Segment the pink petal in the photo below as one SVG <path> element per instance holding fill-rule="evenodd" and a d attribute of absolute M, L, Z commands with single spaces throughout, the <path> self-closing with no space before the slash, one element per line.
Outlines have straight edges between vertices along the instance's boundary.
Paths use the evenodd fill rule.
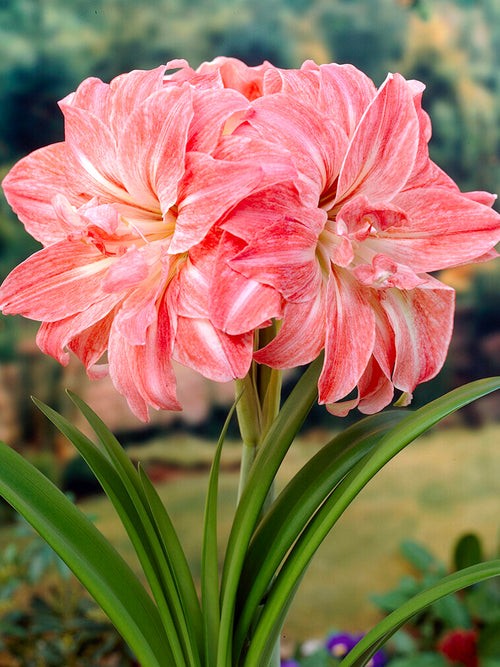
<path fill-rule="evenodd" d="M 394 390 L 391 380 L 382 372 L 380 367 L 374 357 L 372 356 L 358 384 L 357 398 L 326 405 L 329 412 L 333 415 L 343 417 L 347 415 L 353 408 L 357 407 L 363 414 L 373 414 L 380 411 L 390 403 L 394 394 Z"/>
<path fill-rule="evenodd" d="M 282 313 L 281 297 L 273 288 L 245 276 L 231 268 L 229 260 L 245 247 L 244 242 L 225 232 L 222 238 L 216 262 L 216 269 L 213 275 L 210 299 L 210 314 L 212 323 L 226 333 L 234 335 L 254 330 L 259 327 L 265 322 L 273 318 L 281 319 Z"/>
<path fill-rule="evenodd" d="M 386 253 L 396 261 L 409 265 L 416 273 L 432 271 L 471 261 L 490 250 L 500 239 L 500 216 L 495 211 L 457 193 L 443 188 L 421 188 L 400 193 L 392 202 L 404 210 L 408 217 L 408 225 L 381 232 L 378 237 L 369 240 L 370 247 L 376 252 Z"/>
<path fill-rule="evenodd" d="M 348 395 L 357 385 L 366 368 L 373 351 L 375 340 L 375 317 L 369 301 L 369 293 L 367 289 L 362 289 L 347 270 L 338 270 L 331 275 L 328 285 L 326 304 L 326 328 L 325 361 L 318 385 L 320 403 L 334 403 Z"/>
<path fill-rule="evenodd" d="M 419 142 L 419 125 L 411 88 L 399 74 L 389 75 L 363 116 L 351 140 L 339 178 L 337 190 L 337 204 L 354 195 L 364 194 L 373 202 L 390 200 L 405 184 L 413 168 Z"/>
<path fill-rule="evenodd" d="M 173 358 L 180 363 L 197 371 L 207 378 L 219 382 L 225 382 L 235 378 L 243 378 L 249 370 L 253 351 L 253 331 L 237 336 L 230 336 L 217 329 L 206 319 L 187 318 L 179 317 L 177 324 L 177 334 Z"/>
<path fill-rule="evenodd" d="M 352 65 L 346 64 L 341 65 L 335 64 L 319 65 L 320 78 L 319 109 L 328 115 L 332 120 L 343 128 L 348 137 L 352 136 L 361 118 L 376 94 L 376 89 L 372 81 L 363 73 Z"/>
<path fill-rule="evenodd" d="M 49 245 L 64 239 L 67 234 L 67 226 L 61 222 L 52 205 L 52 200 L 59 195 L 64 195 L 73 206 L 80 206 L 86 199 L 69 191 L 66 176 L 66 152 L 64 143 L 57 143 L 37 150 L 21 160 L 14 166 L 2 182 L 2 186 L 8 202 L 33 237 L 45 245 Z"/>
<path fill-rule="evenodd" d="M 455 291 L 430 277 L 427 284 L 410 291 L 390 289 L 381 294 L 381 303 L 391 323 L 395 338 L 396 357 L 393 378 L 394 387 L 411 394 L 418 383 L 431 379 L 438 373 L 444 362 L 452 333 Z"/>
<path fill-rule="evenodd" d="M 169 251 L 173 254 L 182 253 L 201 241 L 218 220 L 255 189 L 259 186 L 262 175 L 260 167 L 252 163 L 239 163 L 219 160 L 215 160 L 209 156 L 201 153 L 188 153 L 186 163 L 186 172 L 179 191 L 179 212 Z"/>
<path fill-rule="evenodd" d="M 148 404 L 156 409 L 175 410 L 181 409 L 176 397 L 176 383 L 171 361 L 171 354 L 173 339 L 172 325 L 166 307 L 160 302 L 158 309 L 157 317 L 148 328 L 145 343 L 141 345 L 132 345 L 120 335 L 115 326 L 111 330 L 109 346 L 109 373 L 116 388 L 126 399 L 132 411 L 143 421 L 149 421 Z"/>
<path fill-rule="evenodd" d="M 122 132 L 118 149 L 119 171 L 123 183 L 135 201 L 144 207 L 148 207 L 165 212 L 176 203 L 179 182 L 184 173 L 185 165 L 185 151 L 189 126 L 193 113 L 190 88 L 186 85 L 181 87 L 171 87 L 163 89 L 149 96 L 142 104 L 138 105 L 130 116 Z"/>
<path fill-rule="evenodd" d="M 249 106 L 248 100 L 237 91 L 226 89 L 221 90 L 195 90 L 193 94 L 193 104 L 194 112 L 193 121 L 190 128 L 187 150 L 211 153 L 215 148 L 225 129 L 226 124 L 235 116 L 242 115 Z"/>
<path fill-rule="evenodd" d="M 131 199 L 118 179 L 116 142 L 110 130 L 104 122 L 89 112 L 67 104 L 63 101 L 59 104 L 65 117 L 66 174 L 73 190 L 92 196 L 102 197 L 105 202 L 110 202 L 116 199 L 130 203 Z"/>
<path fill-rule="evenodd" d="M 109 117 L 109 123 L 115 136 L 118 138 L 123 130 L 129 118 L 137 106 L 139 105 L 151 95 L 163 87 L 163 80 L 166 67 L 163 65 L 151 70 L 135 70 L 118 76 L 112 80 L 109 87 L 110 89 L 111 107 Z"/>
<path fill-rule="evenodd" d="M 202 64 L 196 71 L 201 74 L 208 74 L 216 70 L 222 80 L 224 87 L 236 90 L 250 100 L 254 100 L 263 94 L 263 84 L 265 75 L 267 71 L 274 68 L 270 63 L 266 62 L 259 66 L 255 67 L 249 67 L 241 61 L 235 58 L 217 57 L 211 62 Z"/>
<path fill-rule="evenodd" d="M 231 267 L 243 274 L 262 283 L 270 285 L 282 293 L 284 297 L 292 301 L 309 301 L 318 290 L 322 281 L 320 266 L 315 254 L 318 237 L 317 232 L 292 219 L 285 219 L 275 223 L 264 230 L 230 262 Z M 318 209 L 314 209 L 319 213 L 325 215 Z"/>
<path fill-rule="evenodd" d="M 21 314 L 32 319 L 44 321 L 57 321 L 80 312 L 96 302 L 104 300 L 109 303 L 109 297 L 102 289 L 103 278 L 114 259 L 105 258 L 92 246 L 79 241 L 73 242 L 62 241 L 34 254 L 10 273 L 0 289 L 0 303 L 4 313 Z"/>
<path fill-rule="evenodd" d="M 347 148 L 347 136 L 341 128 L 313 107 L 301 103 L 292 96 L 284 93 L 277 94 L 256 100 L 253 105 L 253 110 L 247 114 L 247 121 L 262 138 L 272 140 L 288 149 L 292 155 L 296 166 L 303 176 L 303 183 L 299 188 L 306 205 L 317 206 L 322 192 L 330 189 L 334 183 Z M 244 132 L 242 125 L 237 132 Z"/>
<path fill-rule="evenodd" d="M 326 308 L 325 299 L 326 287 L 322 285 L 316 294 L 313 300 L 299 303 L 286 303 L 281 327 L 276 337 L 266 346 L 254 352 L 254 359 L 258 362 L 274 368 L 292 368 L 309 363 L 318 357 L 325 344 L 326 328 Z"/>
<path fill-rule="evenodd" d="M 130 289 L 136 286 L 148 276 L 149 272 L 149 268 L 143 254 L 132 245 L 120 258 L 113 262 L 102 284 L 102 289 L 106 292 L 112 293 Z"/>
<path fill-rule="evenodd" d="M 110 328 L 114 317 L 113 309 L 115 304 L 108 302 L 101 302 L 91 306 L 77 315 L 54 322 L 48 322 L 42 323 L 37 336 L 37 343 L 42 351 L 58 360 L 61 364 L 66 365 L 69 361 L 69 354 L 64 349 L 69 346 L 83 362 L 87 370 L 98 361 L 104 353 L 107 347 Z"/>

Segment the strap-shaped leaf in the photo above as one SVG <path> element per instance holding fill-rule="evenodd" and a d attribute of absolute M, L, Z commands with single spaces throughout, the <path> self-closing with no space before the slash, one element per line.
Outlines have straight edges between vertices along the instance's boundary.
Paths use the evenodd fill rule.
<path fill-rule="evenodd" d="M 279 496 L 270 510 L 259 525 L 253 537 L 246 556 L 238 592 L 238 623 L 234 641 L 234 655 L 238 656 L 253 619 L 254 614 L 284 557 L 314 514 L 338 483 L 366 453 L 370 451 L 386 432 L 406 416 L 405 411 L 391 411 L 367 417 L 335 437 L 313 456 L 292 479 Z"/>
<path fill-rule="evenodd" d="M 323 540 L 344 511 L 363 488 L 385 464 L 407 445 L 443 418 L 467 404 L 500 388 L 500 378 L 496 377 L 477 381 L 454 390 L 409 415 L 398 425 L 391 429 L 375 449 L 361 460 L 337 487 L 314 516 L 295 544 L 273 584 L 264 609 L 259 618 L 245 662 L 245 667 L 257 667 L 263 648 L 269 640 L 269 634 L 275 626 L 281 610 L 288 600 L 289 594 Z"/>
<path fill-rule="evenodd" d="M 169 573 L 162 570 L 162 565 L 157 557 L 158 553 L 157 537 L 140 506 L 130 494 L 122 476 L 115 470 L 110 462 L 95 446 L 90 440 L 65 418 L 48 406 L 34 398 L 36 405 L 73 444 L 91 468 L 106 494 L 114 506 L 129 536 L 140 561 L 154 597 L 168 638 L 168 642 L 173 654 L 172 659 L 175 664 L 182 665 L 184 661 L 180 642 L 165 589 L 165 575 Z"/>
<path fill-rule="evenodd" d="M 107 459 L 84 434 L 53 409 L 37 400 L 33 399 L 38 407 L 75 446 L 85 459 L 91 468 L 116 509 L 127 531 L 141 563 L 160 613 L 173 655 L 173 662 L 181 667 L 186 663 L 196 665 L 197 650 L 193 649 L 191 640 L 176 587 L 173 581 L 168 564 L 165 560 L 155 529 L 140 497 L 136 490 L 136 484 L 131 482 L 124 466 L 112 467 L 116 460 L 111 456 Z M 137 472 L 117 441 L 105 425 L 101 421 L 101 431 L 107 432 L 131 467 L 132 475 L 138 478 Z"/>
<path fill-rule="evenodd" d="M 228 427 L 242 393 L 240 393 L 233 405 L 225 421 L 217 446 L 210 472 L 205 508 L 203 541 L 202 546 L 201 577 L 202 606 L 203 610 L 205 657 L 206 666 L 214 665 L 216 661 L 220 616 L 217 527 L 217 509 L 219 470 L 222 450 Z"/>
<path fill-rule="evenodd" d="M 311 364 L 300 379 L 274 421 L 265 438 L 254 462 L 239 502 L 228 542 L 224 564 L 221 588 L 221 618 L 217 662 L 215 667 L 229 667 L 231 662 L 232 644 L 231 640 L 236 594 L 247 548 L 266 497 L 281 463 L 303 422 L 317 398 L 317 384 L 323 361 L 321 357 Z"/>
<path fill-rule="evenodd" d="M 143 667 L 165 667 L 168 663 L 168 653 L 166 637 L 157 609 L 142 585 L 117 552 L 87 518 L 48 480 L 35 468 L 9 447 L 0 441 L 0 493 L 33 527 L 65 562 L 103 609 L 134 652 Z"/>
<path fill-rule="evenodd" d="M 341 663 L 341 667 L 363 667 L 370 659 L 395 632 L 414 616 L 430 605 L 450 594 L 472 585 L 496 576 L 500 576 L 500 559 L 471 566 L 448 576 L 419 593 L 385 618 L 363 637 L 344 659 Z"/>

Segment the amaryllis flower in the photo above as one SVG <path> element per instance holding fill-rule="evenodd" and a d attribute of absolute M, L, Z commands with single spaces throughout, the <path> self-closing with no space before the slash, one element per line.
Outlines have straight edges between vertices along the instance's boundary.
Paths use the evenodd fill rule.
<path fill-rule="evenodd" d="M 430 160 L 427 146 L 431 133 L 429 118 L 420 106 L 424 85 L 392 73 L 378 90 L 366 76 L 351 66 L 304 64 L 301 70 L 261 69 L 253 76 L 231 61 L 220 60 L 199 69 L 208 77 L 217 71 L 223 84 L 247 93 L 252 102 L 232 136 L 267 139 L 288 150 L 299 177 L 292 183 L 281 183 L 242 200 L 223 222 L 224 235 L 219 249 L 220 262 L 228 267 L 213 280 L 210 317 L 217 327 L 235 336 L 246 328 L 230 314 L 232 294 L 227 286 L 236 274 L 274 288 L 286 302 L 279 335 L 253 357 L 259 362 L 277 368 L 289 368 L 312 361 L 324 348 L 325 360 L 319 383 L 319 399 L 335 414 L 345 414 L 354 406 L 367 413 L 378 411 L 392 400 L 395 387 L 403 392 L 402 402 L 408 402 L 416 385 L 435 376 L 444 362 L 451 335 L 454 309 L 454 291 L 431 276 L 429 272 L 497 256 L 493 248 L 500 238 L 500 216 L 490 208 L 495 198 L 486 192 L 462 194 L 454 182 Z M 356 398 L 337 403 L 357 389 Z"/>
<path fill-rule="evenodd" d="M 109 85 L 91 77 L 60 103 L 65 119 L 65 141 L 36 151 L 16 164 L 2 183 L 8 200 L 29 232 L 45 246 L 8 275 L 0 291 L 0 304 L 4 313 L 17 313 L 42 322 L 37 341 L 40 347 L 66 365 L 70 349 L 82 359 L 90 375 L 97 378 L 108 370 L 115 385 L 139 417 L 147 419 L 147 407 L 179 409 L 171 360 L 176 359 L 214 380 L 223 381 L 246 375 L 253 355 L 253 328 L 282 315 L 281 296 L 272 288 L 256 281 L 244 283 L 254 305 L 246 317 L 246 330 L 233 335 L 214 326 L 208 315 L 208 290 L 221 232 L 215 225 L 246 196 L 296 173 L 283 149 L 265 140 L 229 137 L 230 132 L 250 104 L 245 95 L 218 85 L 200 87 L 165 76 L 165 66 L 151 71 L 135 71 L 116 78 Z M 107 351 L 107 363 L 98 363 Z"/>

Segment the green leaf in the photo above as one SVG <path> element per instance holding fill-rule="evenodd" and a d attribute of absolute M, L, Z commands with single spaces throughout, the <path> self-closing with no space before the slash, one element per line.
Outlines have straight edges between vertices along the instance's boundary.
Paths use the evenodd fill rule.
<path fill-rule="evenodd" d="M 203 610 L 205 659 L 206 665 L 215 665 L 217 656 L 217 648 L 220 618 L 219 593 L 219 580 L 217 534 L 217 509 L 219 470 L 222 450 L 228 427 L 242 393 L 240 393 L 233 405 L 227 417 L 218 442 L 211 468 L 208 486 L 204 519 L 204 528 L 202 550 L 201 583 L 202 591 L 202 606 Z"/>
<path fill-rule="evenodd" d="M 305 569 L 323 540 L 351 502 L 382 467 L 409 443 L 443 418 L 465 405 L 488 393 L 500 388 L 500 378 L 492 378 L 474 382 L 453 391 L 412 413 L 385 435 L 377 447 L 358 462 L 327 499 L 298 539 L 272 585 L 264 610 L 260 616 L 245 663 L 245 667 L 256 667 L 269 630 L 274 627 L 274 622 L 294 585 Z"/>
<path fill-rule="evenodd" d="M 0 443 L 0 494 L 25 518 L 62 558 L 104 610 L 144 667 L 163 667 L 167 640 L 157 609 L 148 594 L 125 562 L 89 520 L 51 483 L 40 472 L 4 443 Z"/>
<path fill-rule="evenodd" d="M 454 554 L 454 565 L 456 570 L 462 569 L 469 566 L 482 562 L 484 558 L 483 555 L 481 543 L 476 534 L 469 533 L 462 536 L 458 541 L 455 547 Z"/>
<path fill-rule="evenodd" d="M 492 659 L 500 659 L 500 622 L 488 625 L 481 630 L 478 645 L 478 652 L 481 659 L 481 665 L 483 659 L 487 658 Z"/>
<path fill-rule="evenodd" d="M 414 568 L 423 574 L 430 573 L 434 574 L 439 572 L 442 577 L 446 572 L 446 568 L 425 546 L 415 541 L 406 540 L 402 542 L 400 549 L 403 556 Z"/>
<path fill-rule="evenodd" d="M 300 379 L 289 397 L 282 407 L 266 436 L 253 465 L 236 511 L 227 547 L 223 570 L 221 589 L 221 619 L 218 649 L 217 667 L 228 667 L 231 662 L 231 638 L 236 595 L 246 551 L 264 502 L 280 465 L 293 440 L 317 398 L 317 384 L 323 361 L 321 356 L 311 364 Z"/>
<path fill-rule="evenodd" d="M 255 612 L 284 557 L 316 511 L 339 482 L 366 453 L 371 450 L 386 432 L 405 417 L 404 411 L 392 411 L 367 417 L 335 437 L 307 462 L 284 489 L 260 524 L 253 537 L 246 556 L 238 592 L 238 624 L 235 636 L 234 656 L 239 655 Z"/>
<path fill-rule="evenodd" d="M 80 452 L 96 476 L 117 511 L 137 553 L 157 605 L 172 651 L 175 664 L 182 665 L 187 661 L 192 665 L 198 664 L 196 647 L 194 647 L 177 589 L 149 513 L 149 506 L 138 474 L 118 442 L 104 424 L 82 400 L 71 394 L 72 401 L 81 409 L 98 436 L 109 458 L 105 457 L 92 442 L 67 420 L 51 408 L 37 400 L 33 399 L 39 408 L 74 445 Z"/>
<path fill-rule="evenodd" d="M 413 616 L 443 597 L 476 583 L 500 575 L 500 559 L 475 565 L 450 575 L 420 593 L 384 619 L 362 638 L 344 659 L 341 663 L 341 667 L 361 667 L 366 664 L 388 639 Z"/>

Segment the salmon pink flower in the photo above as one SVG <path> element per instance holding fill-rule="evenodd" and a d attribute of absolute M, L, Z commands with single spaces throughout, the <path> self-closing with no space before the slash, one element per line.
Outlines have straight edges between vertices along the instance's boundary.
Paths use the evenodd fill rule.
<path fill-rule="evenodd" d="M 283 183 L 242 200 L 222 223 L 225 235 L 219 253 L 232 272 L 274 288 L 284 300 L 284 314 L 278 336 L 253 356 L 259 362 L 277 368 L 290 368 L 313 361 L 324 348 L 325 360 L 319 383 L 319 399 L 335 414 L 346 414 L 354 405 L 366 413 L 378 411 L 392 400 L 395 387 L 405 393 L 402 400 L 408 403 L 416 385 L 435 376 L 443 364 L 451 336 L 454 307 L 454 292 L 428 273 L 445 268 L 497 256 L 493 248 L 500 238 L 500 216 L 490 208 L 495 197 L 483 192 L 465 194 L 430 160 L 427 146 L 431 133 L 429 117 L 421 108 L 423 84 L 390 74 L 378 91 L 367 77 L 351 66 L 304 64 L 301 70 L 264 69 L 252 76 L 231 62 L 221 61 L 199 68 L 208 76 L 215 66 L 224 85 L 232 85 L 244 92 L 244 82 L 253 81 L 251 104 L 232 136 L 267 139 L 288 150 L 299 175 L 293 184 Z M 212 286 L 211 319 L 217 327 L 235 336 L 246 328 L 230 316 L 232 296 L 224 278 L 233 278 L 228 269 L 219 273 Z M 340 402 L 357 387 L 357 397 Z"/>
<path fill-rule="evenodd" d="M 165 77 L 165 66 L 151 71 L 137 71 L 117 77 L 109 85 L 89 78 L 60 103 L 65 119 L 65 141 L 36 151 L 17 163 L 2 183 L 8 200 L 28 230 L 44 247 L 9 274 L 0 291 L 0 303 L 4 313 L 17 313 L 42 322 L 37 341 L 41 349 L 66 365 L 70 349 L 79 356 L 93 378 L 107 372 L 139 418 L 148 419 L 147 407 L 178 409 L 172 358 L 219 382 L 246 375 L 253 353 L 253 328 L 282 314 L 280 295 L 272 287 L 247 279 L 245 285 L 255 307 L 246 309 L 246 330 L 233 335 L 214 326 L 208 314 L 208 289 L 218 246 L 215 224 L 246 196 L 294 172 L 280 147 L 263 140 L 229 137 L 234 121 L 249 108 L 249 101 L 242 93 L 217 85 L 197 87 L 188 82 Z M 107 364 L 97 364 L 107 351 Z"/>

